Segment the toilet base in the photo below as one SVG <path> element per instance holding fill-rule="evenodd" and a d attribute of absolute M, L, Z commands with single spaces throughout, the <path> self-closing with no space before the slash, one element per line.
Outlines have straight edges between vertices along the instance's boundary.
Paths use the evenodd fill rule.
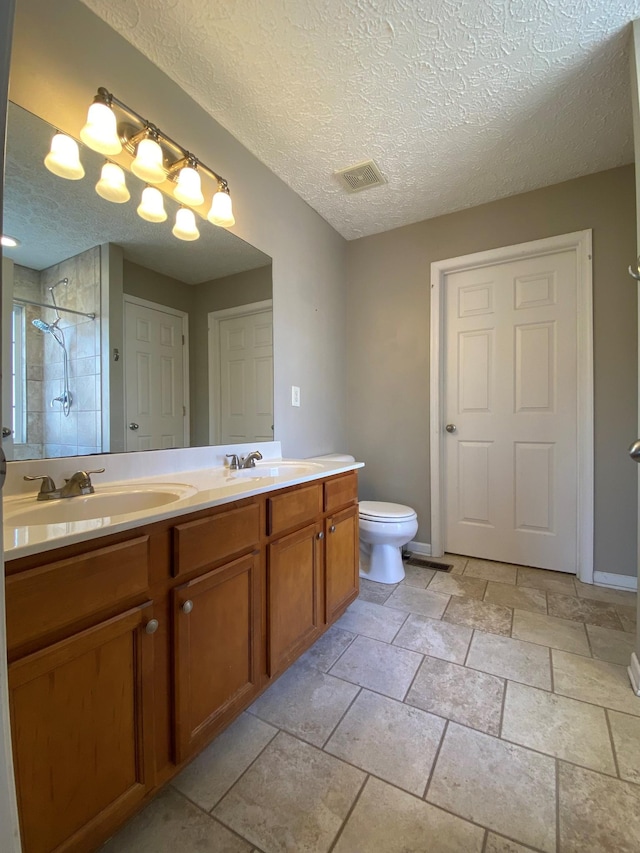
<path fill-rule="evenodd" d="M 360 554 L 360 566 L 359 573 L 360 577 L 380 583 L 389 584 L 396 584 L 404 579 L 405 573 L 402 558 L 401 547 L 388 544 L 374 544 L 364 548 L 361 543 Z"/>

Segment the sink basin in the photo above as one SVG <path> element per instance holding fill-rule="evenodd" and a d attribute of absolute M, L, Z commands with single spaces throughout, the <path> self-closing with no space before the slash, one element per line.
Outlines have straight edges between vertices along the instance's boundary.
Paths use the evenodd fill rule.
<path fill-rule="evenodd" d="M 13 527 L 44 525 L 82 521 L 106 517 L 120 516 L 163 506 L 194 494 L 196 490 L 192 486 L 170 483 L 172 484 L 136 485 L 129 488 L 115 487 L 104 487 L 90 495 L 57 500 L 37 502 L 34 497 L 22 498 L 15 501 L 6 501 L 4 505 L 4 524 Z"/>
<path fill-rule="evenodd" d="M 257 463 L 255 467 L 231 471 L 228 473 L 233 477 L 253 479 L 274 478 L 286 477 L 290 479 L 306 476 L 316 473 L 324 469 L 320 463 L 310 462 L 286 461 L 278 460 L 270 463 L 268 462 Z"/>

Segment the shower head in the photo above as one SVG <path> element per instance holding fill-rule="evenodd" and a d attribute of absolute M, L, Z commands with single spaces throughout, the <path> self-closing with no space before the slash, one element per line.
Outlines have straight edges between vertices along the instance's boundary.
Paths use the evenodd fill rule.
<path fill-rule="evenodd" d="M 50 333 L 52 326 L 41 319 L 37 318 L 32 320 L 32 325 L 41 331 L 45 333 Z"/>

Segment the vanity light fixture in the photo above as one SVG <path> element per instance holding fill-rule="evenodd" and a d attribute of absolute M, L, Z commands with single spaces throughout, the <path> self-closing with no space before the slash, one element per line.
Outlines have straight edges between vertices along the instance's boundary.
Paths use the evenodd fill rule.
<path fill-rule="evenodd" d="M 107 161 L 103 166 L 101 172 L 101 176 L 95 187 L 96 191 L 100 196 L 108 201 L 116 203 L 126 203 L 130 198 L 130 193 L 126 186 L 125 175 L 122 169 L 116 164 Z"/>
<path fill-rule="evenodd" d="M 50 150 L 43 162 L 49 171 L 60 177 L 71 180 L 78 180 L 84 178 L 85 172 L 80 161 L 78 143 L 71 137 L 62 133 L 56 133 L 52 138 Z"/>
<path fill-rule="evenodd" d="M 182 207 L 177 210 L 175 224 L 172 230 L 173 235 L 179 239 L 186 241 L 193 241 L 198 239 L 200 235 L 196 224 L 194 212 L 190 208 Z"/>
<path fill-rule="evenodd" d="M 164 199 L 160 190 L 155 187 L 148 186 L 143 190 L 141 201 L 137 209 L 138 215 L 145 220 L 154 223 L 164 222 L 168 218 L 164 205 Z"/>
<path fill-rule="evenodd" d="M 100 87 L 89 109 L 88 119 L 80 134 L 83 142 L 89 147 L 101 153 L 113 155 L 125 152 L 132 156 L 131 171 L 148 184 L 164 184 L 165 192 L 172 185 L 172 196 L 184 206 L 179 211 L 173 233 L 190 234 L 179 239 L 196 239 L 199 234 L 192 208 L 205 204 L 202 186 L 202 176 L 212 179 L 215 189 L 207 218 L 213 225 L 229 227 L 235 224 L 228 184 L 226 180 L 156 126 L 133 110 L 106 89 Z M 156 195 L 148 192 L 148 186 L 143 193 L 143 198 L 137 210 L 140 216 L 154 222 L 164 221 L 166 214 L 161 218 L 160 209 L 164 210 Z"/>
<path fill-rule="evenodd" d="M 16 238 L 3 234 L 0 239 L 0 245 L 7 248 L 14 248 L 20 246 L 20 241 Z"/>

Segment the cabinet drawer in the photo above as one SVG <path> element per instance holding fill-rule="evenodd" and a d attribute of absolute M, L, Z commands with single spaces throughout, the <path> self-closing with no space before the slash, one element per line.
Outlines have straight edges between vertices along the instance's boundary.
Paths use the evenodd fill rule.
<path fill-rule="evenodd" d="M 352 471 L 329 480 L 324 483 L 324 512 L 330 512 L 340 507 L 347 505 L 356 501 L 358 490 L 357 475 L 355 471 Z"/>
<path fill-rule="evenodd" d="M 174 528 L 174 576 L 180 576 L 258 547 L 260 530 L 259 507 L 256 503 L 221 512 L 216 515 L 179 525 Z"/>
<path fill-rule="evenodd" d="M 108 610 L 119 603 L 128 601 L 148 590 L 149 536 L 142 536 L 127 542 L 110 546 L 13 575 L 6 578 L 7 640 L 10 649 L 45 636 L 94 614 Z"/>
<path fill-rule="evenodd" d="M 322 488 L 320 483 L 314 483 L 307 486 L 282 493 L 267 499 L 268 525 L 268 535 L 276 534 L 308 523 L 316 520 L 317 516 L 322 513 Z"/>

